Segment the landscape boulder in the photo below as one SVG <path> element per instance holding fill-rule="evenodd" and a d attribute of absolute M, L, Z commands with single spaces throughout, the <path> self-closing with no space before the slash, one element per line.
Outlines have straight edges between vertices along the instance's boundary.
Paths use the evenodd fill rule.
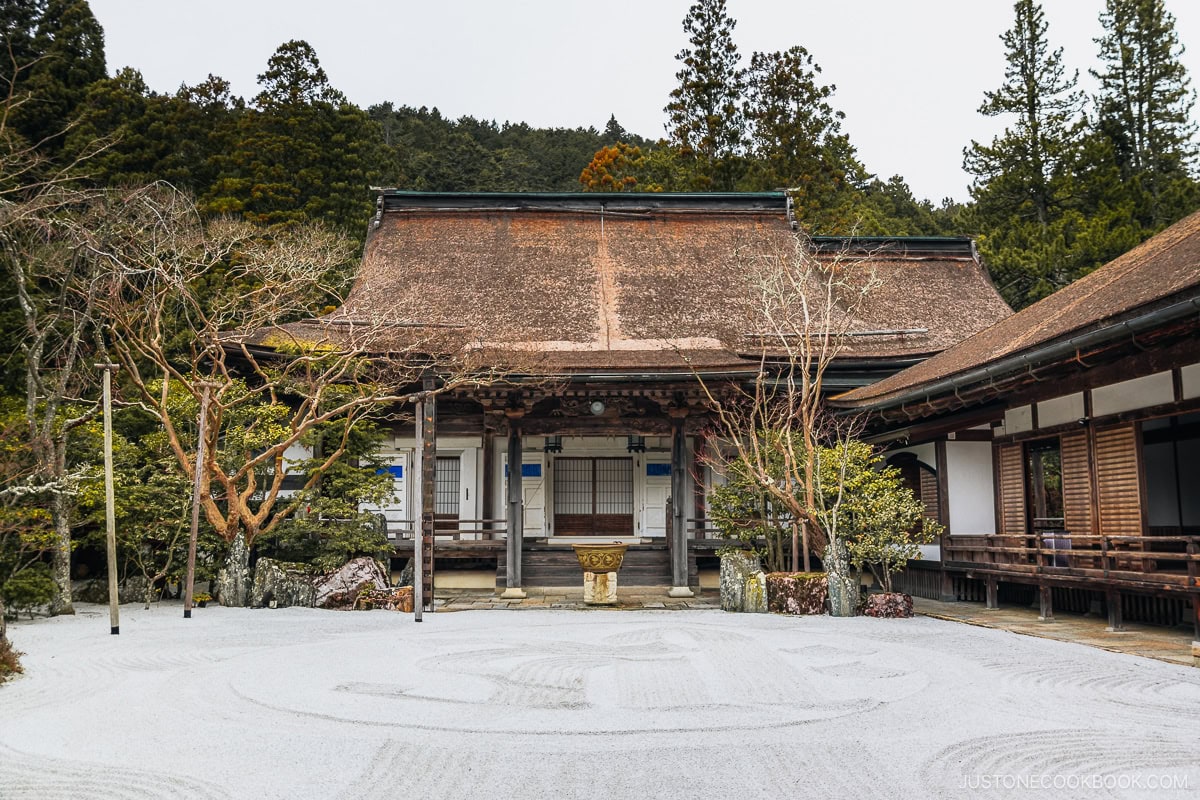
<path fill-rule="evenodd" d="M 366 587 L 375 590 L 388 590 L 390 585 L 387 573 L 375 559 L 366 556 L 353 559 L 339 568 L 316 579 L 314 604 L 319 608 L 354 609 L 360 594 Z"/>
<path fill-rule="evenodd" d="M 392 610 L 410 614 L 413 610 L 413 586 L 403 586 L 380 589 L 364 587 L 360 592 L 354 606 L 355 608 L 364 610 L 375 609 Z"/>
<path fill-rule="evenodd" d="M 263 558 L 258 560 L 254 572 L 254 578 L 249 599 L 249 606 L 258 608 L 265 607 L 279 608 L 290 607 L 313 607 L 315 598 L 314 580 L 306 565 Z"/>
<path fill-rule="evenodd" d="M 785 572 L 769 573 L 765 576 L 768 608 L 769 612 L 797 615 L 817 615 L 826 613 L 828 600 L 827 576 L 823 573 Z"/>
<path fill-rule="evenodd" d="M 146 602 L 147 579 L 139 574 L 129 576 L 118 584 L 118 596 L 120 604 L 141 603 Z M 107 577 L 101 577 L 87 581 L 73 592 L 75 600 L 81 602 L 104 604 L 109 602 Z M 151 600 L 158 600 L 157 595 L 152 595 Z"/>
<path fill-rule="evenodd" d="M 913 602 L 911 595 L 897 592 L 884 592 L 867 595 L 862 613 L 866 616 L 881 618 L 909 618 L 914 615 Z"/>
<path fill-rule="evenodd" d="M 721 606 L 723 610 L 732 612 L 765 613 L 767 609 L 765 577 L 758 557 L 750 553 L 736 552 L 722 554 L 720 565 L 720 584 Z"/>

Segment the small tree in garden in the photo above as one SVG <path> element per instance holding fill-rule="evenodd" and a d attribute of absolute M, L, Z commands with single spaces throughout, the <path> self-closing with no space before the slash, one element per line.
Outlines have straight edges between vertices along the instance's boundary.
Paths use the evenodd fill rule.
<path fill-rule="evenodd" d="M 162 427 L 155 418 L 138 408 L 125 408 L 117 412 L 119 430 L 114 433 L 115 513 L 118 554 L 122 580 L 131 574 L 141 575 L 145 583 L 144 602 L 148 608 L 156 589 L 163 581 L 179 582 L 185 568 L 190 528 L 191 487 L 177 467 Z M 80 501 L 92 524 L 86 543 L 103 549 L 105 502 L 102 475 L 97 464 L 81 484 Z M 82 443 L 97 454 L 101 448 L 99 424 L 93 421 L 85 431 L 91 440 Z M 201 540 L 201 552 L 211 552 L 214 542 Z M 203 525 L 201 529 L 203 539 L 210 539 L 212 530 Z M 198 568 L 203 574 L 209 566 L 202 562 Z"/>
<path fill-rule="evenodd" d="M 16 408 L 2 407 L 0 411 L 0 645 L 6 640 L 5 621 L 8 613 L 51 603 L 57 595 L 58 589 L 47 560 L 58 544 L 50 513 L 45 508 L 46 490 L 39 480 L 35 460 L 21 435 L 26 430 L 23 415 Z"/>
<path fill-rule="evenodd" d="M 339 299 L 335 283 L 349 257 L 346 242 L 319 227 L 298 225 L 266 232 L 247 223 L 201 219 L 190 199 L 169 187 L 155 186 L 126 192 L 109 192 L 80 233 L 81 246 L 105 265 L 106 290 L 98 305 L 106 320 L 109 347 L 137 401 L 158 419 L 176 467 L 192 482 L 200 400 L 208 389 L 206 452 L 200 481 L 203 516 L 229 548 L 218 586 L 222 604 L 245 605 L 250 589 L 250 547 L 303 507 L 312 491 L 346 454 L 360 423 L 386 407 L 399 410 L 418 397 L 409 388 L 434 375 L 437 393 L 495 381 L 501 373 L 465 326 L 414 326 L 370 315 L 338 316 L 295 324 Z M 326 434 L 298 495 L 282 491 L 287 472 L 285 454 L 324 428 Z"/>
<path fill-rule="evenodd" d="M 712 490 L 709 496 L 709 511 L 712 521 L 724 538 L 737 541 L 742 549 L 749 549 L 763 559 L 766 570 L 772 572 L 785 571 L 788 567 L 788 559 L 793 520 L 782 504 L 763 488 L 760 478 L 741 461 L 736 459 L 727 463 L 715 462 L 723 472 L 726 482 Z M 777 456 L 770 470 L 776 481 L 782 478 L 783 459 Z M 778 448 L 767 448 L 767 452 L 778 453 Z M 768 434 L 760 432 L 759 437 L 767 438 Z"/>
<path fill-rule="evenodd" d="M 908 560 L 920 558 L 919 545 L 934 541 L 941 531 L 941 525 L 925 516 L 923 503 L 903 481 L 899 468 L 882 466 L 883 458 L 871 446 L 859 441 L 849 440 L 818 451 L 817 477 L 822 500 L 817 514 L 825 529 L 845 543 L 850 564 L 861 574 L 865 566 L 886 592 L 893 591 L 892 576 L 906 565 Z"/>
<path fill-rule="evenodd" d="M 826 371 L 851 338 L 858 315 L 880 283 L 869 254 L 821 253 L 805 235 L 776 234 L 756 235 L 736 244 L 732 262 L 721 267 L 746 278 L 744 306 L 731 310 L 732 329 L 727 334 L 740 352 L 757 351 L 760 369 L 751 384 L 713 385 L 697 374 L 715 418 L 713 435 L 721 450 L 709 461 L 740 483 L 757 487 L 778 519 L 785 520 L 801 541 L 805 572 L 810 570 L 809 549 L 819 550 L 828 577 L 832 612 L 840 617 L 853 615 L 858 601 L 858 581 L 838 529 L 827 524 L 838 519 L 822 513 L 824 492 L 817 477 L 821 448 L 846 436 L 842 426 L 835 424 L 823 408 L 823 384 Z"/>
<path fill-rule="evenodd" d="M 302 505 L 300 511 L 285 519 L 276 530 L 278 555 L 288 560 L 307 562 L 322 570 L 334 570 L 354 557 L 369 556 L 383 561 L 390 549 L 385 529 L 377 515 L 360 509 L 365 504 L 380 506 L 394 491 L 393 480 L 379 453 L 385 434 L 373 419 L 362 418 L 354 424 L 347 441 L 345 456 L 324 471 L 318 483 L 299 492 L 296 498 Z M 301 442 L 315 453 L 319 453 L 324 440 L 340 441 L 345 422 L 339 421 L 318 426 Z M 307 484 L 309 477 L 324 463 L 318 456 L 301 462 L 288 465 L 288 469 Z"/>

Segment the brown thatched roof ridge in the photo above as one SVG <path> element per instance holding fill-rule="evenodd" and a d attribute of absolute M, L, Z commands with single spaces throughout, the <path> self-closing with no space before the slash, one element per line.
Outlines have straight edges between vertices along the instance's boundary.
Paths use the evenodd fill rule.
<path fill-rule="evenodd" d="M 1023 353 L 1102 328 L 1131 315 L 1169 304 L 1183 294 L 1200 288 L 1200 211 L 1182 220 L 1123 255 L 1038 302 L 980 332 L 940 354 L 877 383 L 836 397 L 835 404 L 851 408 L 888 407 L 913 393 Z"/>

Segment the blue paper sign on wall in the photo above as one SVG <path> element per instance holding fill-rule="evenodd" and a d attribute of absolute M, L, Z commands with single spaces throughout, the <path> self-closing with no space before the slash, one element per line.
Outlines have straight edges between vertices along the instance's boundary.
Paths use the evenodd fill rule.
<path fill-rule="evenodd" d="M 668 463 L 648 463 L 646 465 L 646 475 L 649 477 L 662 477 L 671 475 L 671 465 Z"/>

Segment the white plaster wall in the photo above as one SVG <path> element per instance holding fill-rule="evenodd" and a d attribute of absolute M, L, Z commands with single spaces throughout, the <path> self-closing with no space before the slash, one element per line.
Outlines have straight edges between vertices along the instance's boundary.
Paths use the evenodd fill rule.
<path fill-rule="evenodd" d="M 1085 416 L 1084 409 L 1084 397 L 1082 392 L 1073 394 L 1044 401 L 1037 402 L 1039 428 L 1046 428 L 1078 421 Z"/>
<path fill-rule="evenodd" d="M 1174 397 L 1173 380 L 1170 370 L 1152 375 L 1092 389 L 1093 412 L 1096 417 L 1173 402 Z"/>
<path fill-rule="evenodd" d="M 1004 418 L 1004 434 L 1016 434 L 1033 430 L 1032 410 L 1032 406 L 1023 406 L 1017 408 L 1006 410 Z"/>
<path fill-rule="evenodd" d="M 936 470 L 937 466 L 936 457 L 936 449 L 934 443 L 926 443 L 921 445 L 909 446 L 886 451 L 885 457 L 890 457 L 899 453 L 911 453 L 915 455 L 917 459 L 932 468 Z"/>
<path fill-rule="evenodd" d="M 951 534 L 995 534 L 995 506 L 993 476 L 992 445 L 988 442 L 948 441 L 947 446 L 947 489 L 950 516 L 949 525 Z"/>
<path fill-rule="evenodd" d="M 1186 366 L 1181 369 L 1183 396 L 1186 399 L 1192 399 L 1200 396 L 1200 364 Z"/>

